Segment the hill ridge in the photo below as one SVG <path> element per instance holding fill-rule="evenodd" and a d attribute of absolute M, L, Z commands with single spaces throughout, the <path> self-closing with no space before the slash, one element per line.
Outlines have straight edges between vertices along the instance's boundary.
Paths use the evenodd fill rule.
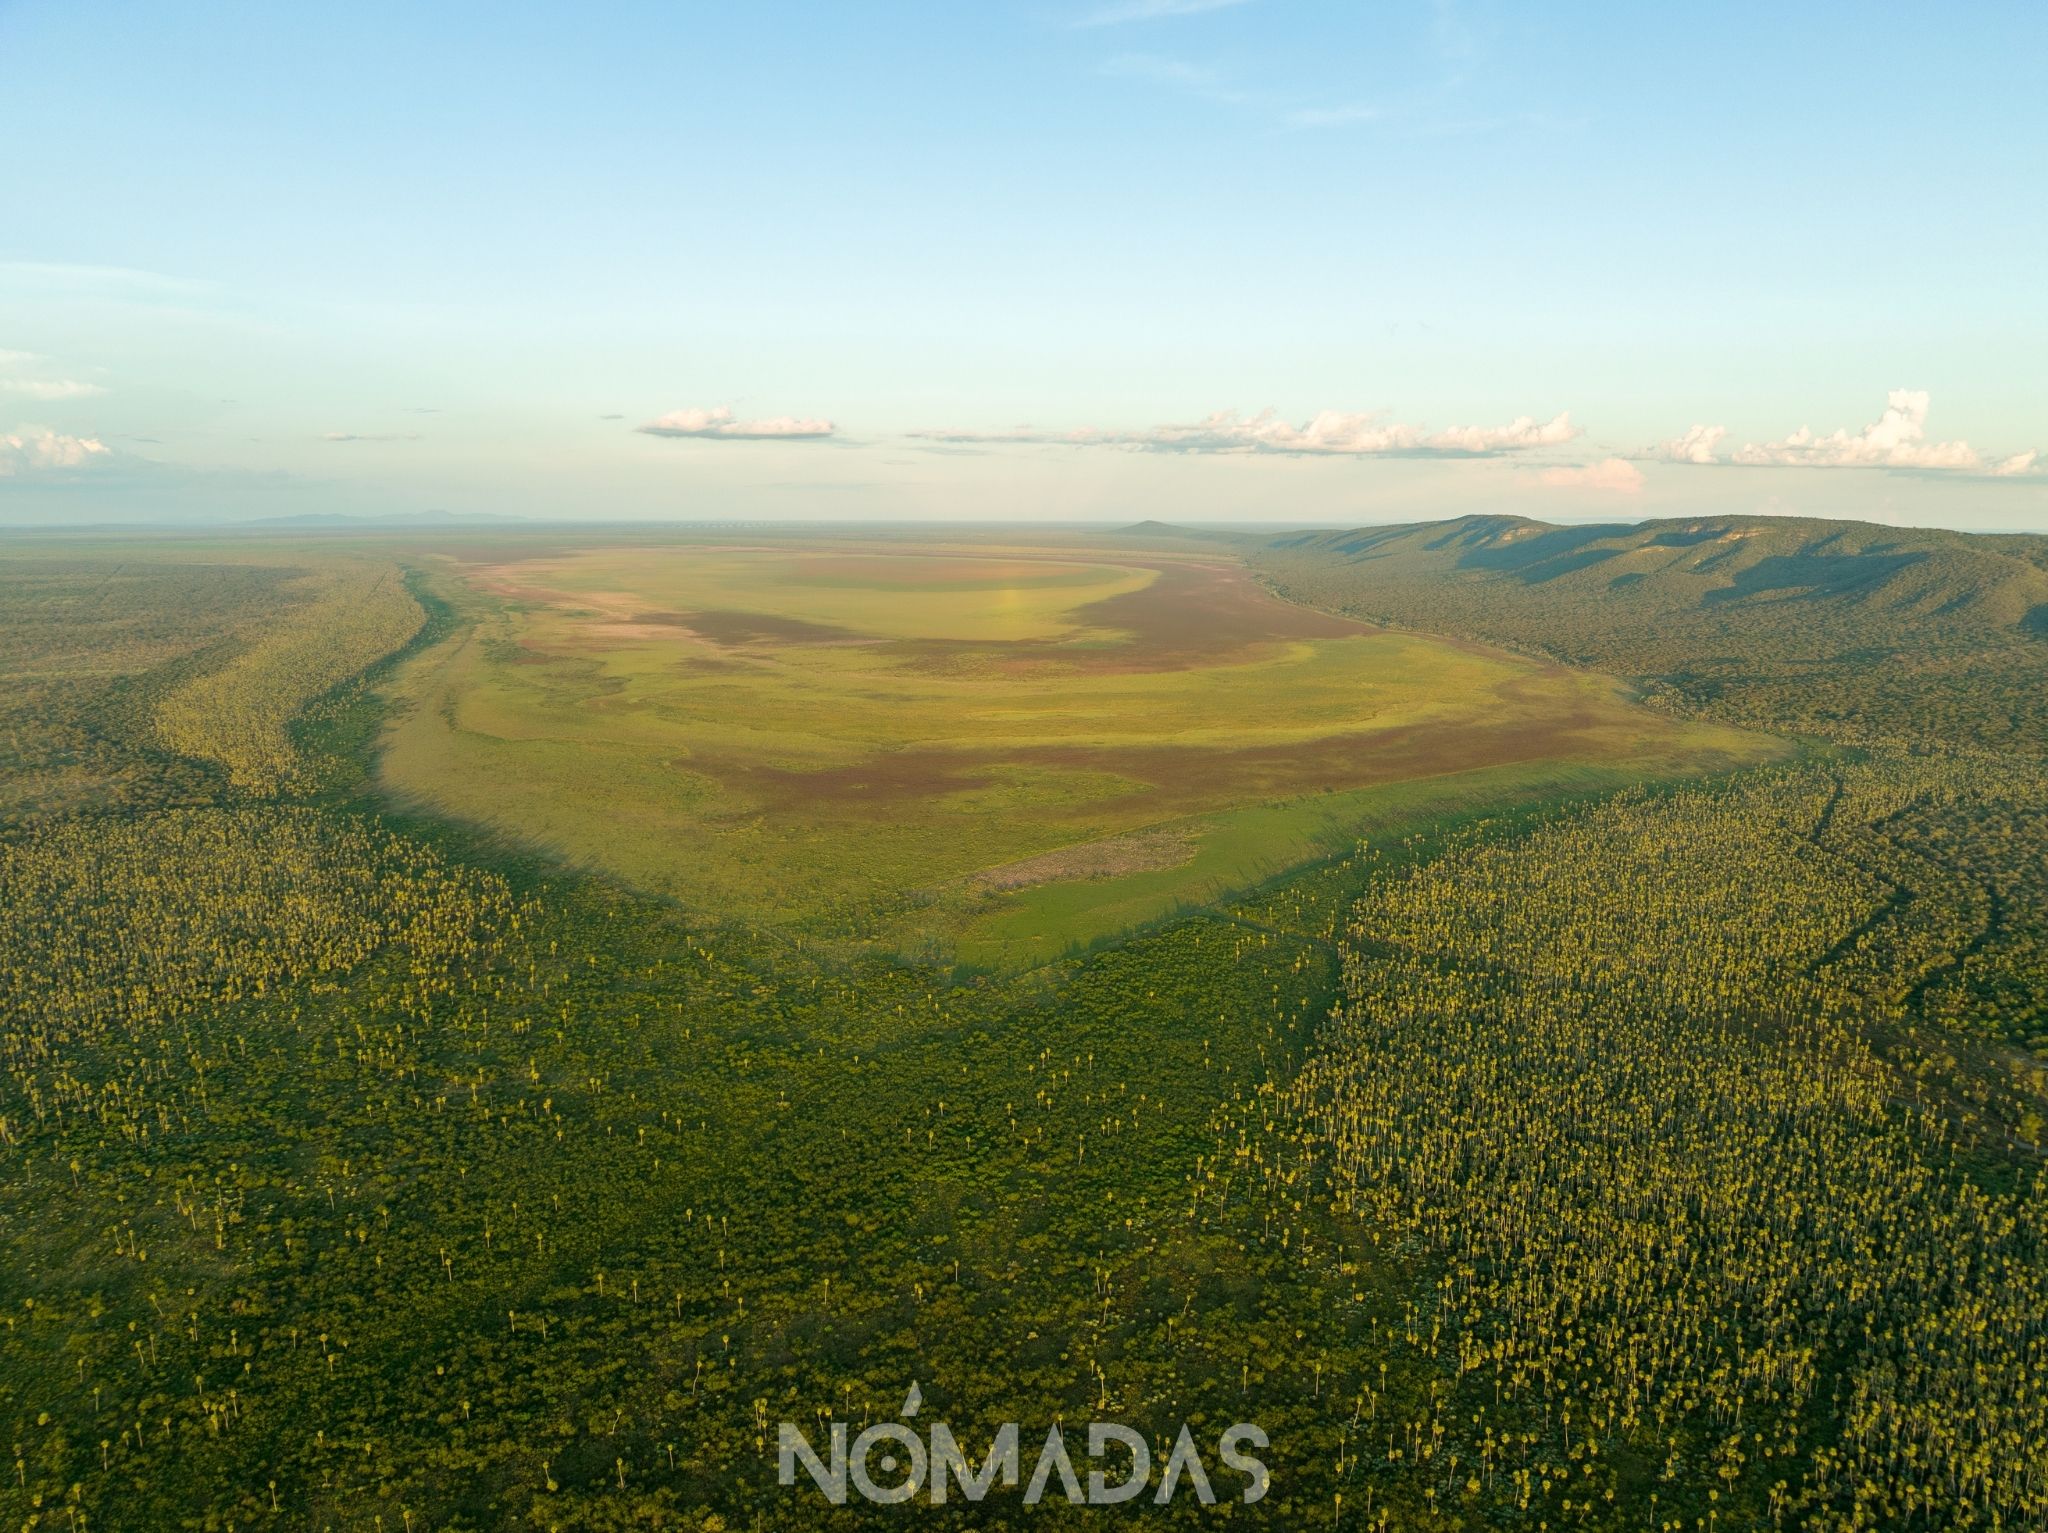
<path fill-rule="evenodd" d="M 1635 678 L 1690 705 L 1755 723 L 1790 722 L 1822 732 L 1964 739 L 2048 747 L 2048 653 L 2048 535 L 1977 533 L 1735 513 L 1564 526 L 1509 514 L 1275 536 L 1250 553 L 1251 562 L 1283 595 L 1368 620 L 1486 640 Z"/>

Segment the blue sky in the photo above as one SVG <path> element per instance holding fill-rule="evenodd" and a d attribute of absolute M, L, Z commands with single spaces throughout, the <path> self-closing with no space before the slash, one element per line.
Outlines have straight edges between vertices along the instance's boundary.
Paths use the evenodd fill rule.
<path fill-rule="evenodd" d="M 2039 182 L 2048 142 L 2041 76 L 2048 6 L 1747 6 L 1162 0 L 862 5 L 158 5 L 0 0 L 0 518 L 77 521 L 439 509 L 581 516 L 1393 519 L 1489 510 L 1561 518 L 1771 510 L 1986 527 L 2048 527 L 2048 218 Z"/>

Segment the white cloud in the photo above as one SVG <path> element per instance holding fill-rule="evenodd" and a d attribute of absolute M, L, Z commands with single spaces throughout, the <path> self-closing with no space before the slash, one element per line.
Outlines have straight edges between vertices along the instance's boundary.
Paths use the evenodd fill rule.
<path fill-rule="evenodd" d="M 821 419 L 778 417 L 744 421 L 736 419 L 728 406 L 710 408 L 694 407 L 671 411 L 637 428 L 641 433 L 670 437 L 733 440 L 812 440 L 832 437 L 837 432 L 833 422 Z"/>
<path fill-rule="evenodd" d="M 977 445 L 1113 445 L 1105 435 L 1086 429 L 1063 433 L 1041 430 L 1027 423 L 1010 428 L 982 430 L 955 428 L 931 428 L 914 430 L 906 433 L 909 439 L 942 444 Z"/>
<path fill-rule="evenodd" d="M 84 467 L 99 457 L 110 456 L 110 450 L 97 438 L 62 435 L 42 426 L 19 426 L 11 433 L 0 435 L 0 479 L 37 472 L 69 470 Z"/>
<path fill-rule="evenodd" d="M 1680 436 L 1660 443 L 1647 455 L 1663 461 L 1704 465 L 1718 463 L 1717 451 L 1719 444 L 1727 435 L 1727 427 L 1718 425 L 1695 424 Z"/>
<path fill-rule="evenodd" d="M 45 401 L 54 401 L 97 396 L 105 391 L 99 386 L 75 380 L 53 379 L 26 379 L 0 378 L 0 392 Z"/>
<path fill-rule="evenodd" d="M 1456 427 L 1434 434 L 1425 444 L 1436 451 L 1482 455 L 1564 444 L 1579 435 L 1581 431 L 1571 424 L 1568 412 L 1562 412 L 1549 421 L 1539 423 L 1533 417 L 1523 416 L 1503 427 Z"/>
<path fill-rule="evenodd" d="M 1083 429 L 1048 433 L 1027 426 L 997 431 L 926 430 L 910 433 L 914 438 L 947 443 L 1107 446 L 1147 451 L 1199 453 L 1266 453 L 1300 455 L 1492 456 L 1567 442 L 1579 434 L 1565 412 L 1543 423 L 1525 415 L 1503 426 L 1460 426 L 1431 433 L 1416 425 L 1386 420 L 1380 413 L 1325 410 L 1299 425 L 1280 418 L 1270 407 L 1247 417 L 1221 410 L 1192 423 L 1172 423 L 1134 430 Z"/>
<path fill-rule="evenodd" d="M 1640 493 L 1645 481 L 1644 476 L 1635 465 L 1620 457 L 1610 457 L 1600 461 L 1583 465 L 1554 467 L 1541 472 L 1540 479 L 1544 485 L 1552 488 L 1626 494 Z"/>
<path fill-rule="evenodd" d="M 1733 455 L 1735 463 L 1754 466 L 1783 466 L 1916 469 L 1923 470 L 1977 471 L 1985 468 L 1979 453 L 1965 441 L 1928 441 L 1925 428 L 1931 396 L 1925 391 L 1891 390 L 1881 417 L 1855 434 L 1841 428 L 1823 437 L 1804 426 L 1781 440 L 1743 446 Z"/>
<path fill-rule="evenodd" d="M 1079 19 L 1073 24 L 1079 28 L 1091 28 L 1209 13 L 1239 7 L 1251 0 L 1119 0 Z"/>
<path fill-rule="evenodd" d="M 28 376 L 21 376 L 23 372 L 34 371 L 45 360 L 36 354 L 24 351 L 0 349 L 0 393 L 44 401 L 56 401 L 94 396 L 105 392 L 100 386 L 76 380 Z"/>
<path fill-rule="evenodd" d="M 421 439 L 417 433 L 362 433 L 328 432 L 321 439 L 333 443 L 384 442 L 417 441 Z"/>
<path fill-rule="evenodd" d="M 1889 469 L 2012 477 L 2035 473 L 2040 456 L 2032 450 L 1989 461 L 1967 441 L 1929 441 L 1926 428 L 1931 396 L 1925 391 L 1892 390 L 1880 418 L 1855 433 L 1843 428 L 1822 436 L 1805 425 L 1780 440 L 1740 445 L 1729 458 L 1720 456 L 1719 448 L 1729 434 L 1724 426 L 1695 424 L 1681 435 L 1658 444 L 1638 456 L 1676 463 L 1784 467 Z"/>
<path fill-rule="evenodd" d="M 1207 452 L 1257 451 L 1302 454 L 1341 454 L 1366 455 L 1418 449 L 1423 439 L 1418 427 L 1384 420 L 1376 413 L 1324 410 L 1299 426 L 1279 418 L 1271 408 L 1239 419 L 1230 411 L 1216 412 L 1196 423 L 1163 425 L 1129 435 L 1132 445 L 1166 451 Z"/>

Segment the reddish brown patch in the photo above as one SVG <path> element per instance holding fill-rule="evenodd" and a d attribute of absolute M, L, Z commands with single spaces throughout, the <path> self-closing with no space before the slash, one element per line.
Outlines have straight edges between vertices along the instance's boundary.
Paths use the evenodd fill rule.
<path fill-rule="evenodd" d="M 1249 658 L 1263 646 L 1379 632 L 1371 624 L 1292 605 L 1272 595 L 1240 567 L 1205 563 L 1121 558 L 1101 561 L 1159 572 L 1148 586 L 1079 606 L 1070 615 L 1081 635 L 1049 640 L 902 640 L 893 647 L 914 657 L 920 668 L 941 672 L 993 666 L 1018 675 L 1052 666 L 1096 674 L 1186 670 Z"/>
<path fill-rule="evenodd" d="M 821 804 L 848 806 L 898 806 L 982 787 L 993 780 L 979 758 L 955 753 L 919 750 L 890 752 L 851 765 L 804 771 L 729 760 L 695 760 L 691 765 L 750 797 L 766 812 L 798 806 L 814 808 Z"/>
<path fill-rule="evenodd" d="M 1079 609 L 1074 616 L 1090 626 L 1117 629 L 1129 634 L 1128 645 L 1166 668 L 1184 668 L 1260 644 L 1346 637 L 1375 631 L 1365 623 L 1288 604 L 1258 585 L 1242 568 L 1209 564 L 1159 564 L 1160 576 L 1141 590 L 1108 597 Z"/>
<path fill-rule="evenodd" d="M 1554 716 L 1415 723 L 1333 735 L 1309 741 L 1231 749 L 1165 744 L 1141 747 L 1030 747 L 981 753 L 919 747 L 891 752 L 851 765 L 804 772 L 740 761 L 693 759 L 691 768 L 714 776 L 768 814 L 783 809 L 889 810 L 988 785 L 1004 767 L 1032 766 L 1116 776 L 1132 782 L 1130 793 L 1075 806 L 1078 819 L 1092 825 L 1126 807 L 1143 806 L 1149 815 L 1202 812 L 1232 802 L 1265 801 L 1585 752 L 1594 712 L 1582 703 Z"/>
<path fill-rule="evenodd" d="M 735 610 L 714 610 L 685 613 L 641 613 L 632 620 L 637 623 L 681 627 L 718 644 L 735 647 L 780 643 L 862 642 L 863 636 L 843 627 L 790 617 Z"/>

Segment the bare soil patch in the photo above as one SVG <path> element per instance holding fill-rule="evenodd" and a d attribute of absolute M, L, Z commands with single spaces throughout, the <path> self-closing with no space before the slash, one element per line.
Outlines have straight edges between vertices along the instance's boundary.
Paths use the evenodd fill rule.
<path fill-rule="evenodd" d="M 968 879 L 969 886 L 994 892 L 1014 890 L 1052 882 L 1113 877 L 1179 866 L 1193 858 L 1200 838 L 1189 827 L 1161 827 L 1078 844 L 979 872 Z"/>

